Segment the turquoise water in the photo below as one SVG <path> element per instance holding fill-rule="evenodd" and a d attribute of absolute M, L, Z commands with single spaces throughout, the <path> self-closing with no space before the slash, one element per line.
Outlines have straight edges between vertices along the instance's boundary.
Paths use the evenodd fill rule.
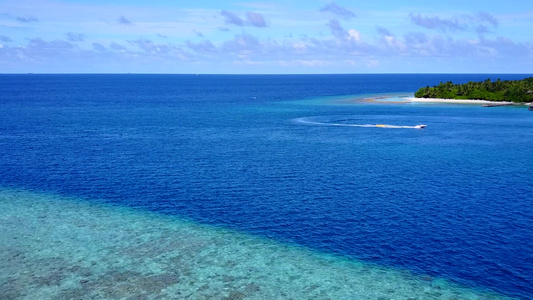
<path fill-rule="evenodd" d="M 520 79 L 525 75 L 414 74 L 410 75 L 272 75 L 268 76 L 108 75 L 0 75 L 0 185 L 2 194 L 0 259 L 2 295 L 11 298 L 127 298 L 131 296 L 172 298 L 179 290 L 181 298 L 242 297 L 291 298 L 429 299 L 533 297 L 533 233 L 532 184 L 533 114 L 523 107 L 484 108 L 476 105 L 450 105 L 361 100 L 383 96 L 400 98 L 423 86 L 449 80 Z M 428 125 L 422 130 L 411 128 L 419 123 Z M 387 124 L 395 128 L 358 125 Z"/>
<path fill-rule="evenodd" d="M 504 299 L 501 295 L 465 288 L 443 279 L 417 275 L 410 272 L 385 268 L 367 263 L 316 253 L 300 247 L 287 245 L 225 229 L 201 225 L 155 214 L 108 206 L 91 204 L 86 201 L 46 194 L 4 189 L 0 193 L 0 224 L 3 229 L 0 270 L 0 293 L 3 299 L 132 299 L 267 299 Z"/>

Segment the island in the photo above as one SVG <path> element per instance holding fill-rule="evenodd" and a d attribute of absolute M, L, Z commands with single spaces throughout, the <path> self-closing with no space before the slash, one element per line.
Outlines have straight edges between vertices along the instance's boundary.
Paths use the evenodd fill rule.
<path fill-rule="evenodd" d="M 519 103 L 526 103 L 533 102 L 533 76 L 522 80 L 510 80 L 502 81 L 499 79 L 492 81 L 490 79 L 480 82 L 470 82 L 463 84 L 455 84 L 450 81 L 431 87 L 427 86 L 419 89 L 415 94 L 415 98 L 428 98 L 451 99 L 465 100 L 470 99 Z"/>

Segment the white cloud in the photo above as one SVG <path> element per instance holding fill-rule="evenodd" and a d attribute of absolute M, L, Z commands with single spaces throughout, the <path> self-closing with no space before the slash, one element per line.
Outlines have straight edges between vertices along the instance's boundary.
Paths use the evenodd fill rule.
<path fill-rule="evenodd" d="M 304 42 L 299 41 L 301 42 L 296 42 L 292 43 L 292 46 L 296 53 L 298 53 L 302 54 L 306 52 L 307 47 Z"/>
<path fill-rule="evenodd" d="M 359 8 L 367 4 L 358 3 L 357 19 L 352 11 L 334 2 L 327 1 L 294 8 L 290 5 L 251 3 L 224 4 L 228 10 L 195 8 L 193 3 L 168 7 L 146 5 L 142 7 L 133 4 L 89 3 L 48 0 L 6 1 L 0 16 L 2 52 L 0 66 L 7 64 L 6 60 L 17 61 L 17 56 L 51 65 L 66 60 L 80 60 L 79 66 L 84 66 L 82 59 L 86 57 L 85 66 L 106 62 L 112 59 L 122 62 L 127 61 L 129 65 L 117 66 L 127 68 L 131 65 L 158 61 L 163 65 L 186 61 L 209 65 L 224 61 L 246 61 L 266 66 L 281 61 L 305 61 L 308 66 L 325 67 L 324 62 L 341 65 L 353 61 L 359 67 L 364 65 L 364 59 L 372 58 L 379 62 L 386 60 L 403 63 L 410 58 L 424 59 L 437 58 L 461 59 L 494 58 L 522 70 L 523 61 L 532 68 L 533 40 L 523 30 L 530 22 L 529 14 L 506 14 L 490 12 L 477 12 L 445 11 L 437 15 L 404 11 L 372 11 Z M 15 18 L 26 18 L 26 23 Z M 152 68 L 161 68 L 154 63 Z"/>
<path fill-rule="evenodd" d="M 350 29 L 349 31 L 348 29 L 348 35 L 350 40 L 352 40 L 356 42 L 360 42 L 361 40 L 361 36 L 360 32 L 354 29 Z"/>

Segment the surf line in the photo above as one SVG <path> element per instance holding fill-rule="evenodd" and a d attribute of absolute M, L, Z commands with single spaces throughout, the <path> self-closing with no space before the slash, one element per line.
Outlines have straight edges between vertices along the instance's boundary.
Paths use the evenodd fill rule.
<path fill-rule="evenodd" d="M 335 123 L 319 122 L 310 120 L 306 118 L 298 118 L 293 120 L 295 121 L 295 122 L 300 124 L 313 125 L 328 126 L 351 127 L 365 127 L 370 128 L 368 127 L 387 128 L 395 128 L 418 129 L 422 129 L 427 127 L 428 126 L 424 124 L 420 124 L 413 126 L 390 125 L 386 124 L 359 124 L 339 123 Z"/>

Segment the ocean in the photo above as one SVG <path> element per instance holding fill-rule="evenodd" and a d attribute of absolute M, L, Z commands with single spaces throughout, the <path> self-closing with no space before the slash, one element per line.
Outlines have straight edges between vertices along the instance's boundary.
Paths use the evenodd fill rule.
<path fill-rule="evenodd" d="M 132 297 L 157 299 L 533 299 L 533 155 L 533 112 L 519 106 L 493 107 L 460 104 L 402 103 L 419 88 L 445 81 L 460 83 L 489 79 L 524 79 L 525 74 L 393 74 L 325 75 L 139 75 L 134 74 L 82 75 L 0 75 L 0 299 L 128 299 Z M 427 125 L 425 129 L 364 127 L 377 124 L 404 126 Z"/>

